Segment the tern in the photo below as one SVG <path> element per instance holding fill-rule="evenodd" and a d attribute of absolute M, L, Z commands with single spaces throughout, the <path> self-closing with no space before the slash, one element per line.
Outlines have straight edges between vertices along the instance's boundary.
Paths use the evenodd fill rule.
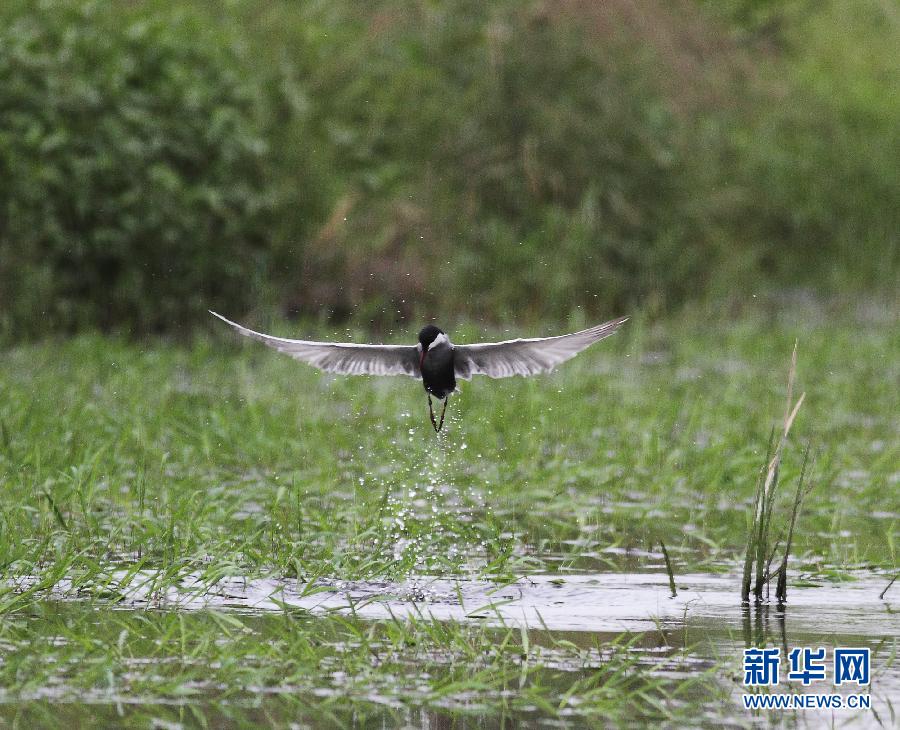
<path fill-rule="evenodd" d="M 453 344 L 444 331 L 433 325 L 427 325 L 419 331 L 417 345 L 395 345 L 322 342 L 276 337 L 251 330 L 210 310 L 211 314 L 228 324 L 243 335 L 326 372 L 353 375 L 405 375 L 421 378 L 426 394 L 431 422 L 436 433 L 442 429 L 449 396 L 457 389 L 457 379 L 468 380 L 475 375 L 485 375 L 491 378 L 534 375 L 547 372 L 578 354 L 589 346 L 615 333 L 628 317 L 618 318 L 590 328 L 564 335 L 540 338 L 516 339 L 498 342 L 461 345 Z M 431 396 L 443 402 L 439 422 L 435 417 Z"/>

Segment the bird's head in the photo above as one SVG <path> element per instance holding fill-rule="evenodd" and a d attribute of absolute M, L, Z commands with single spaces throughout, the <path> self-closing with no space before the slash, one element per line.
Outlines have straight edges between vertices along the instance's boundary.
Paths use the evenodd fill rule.
<path fill-rule="evenodd" d="M 419 331 L 418 339 L 421 347 L 420 366 L 424 360 L 426 354 L 429 348 L 440 335 L 444 335 L 443 331 L 434 325 L 427 325 Z"/>

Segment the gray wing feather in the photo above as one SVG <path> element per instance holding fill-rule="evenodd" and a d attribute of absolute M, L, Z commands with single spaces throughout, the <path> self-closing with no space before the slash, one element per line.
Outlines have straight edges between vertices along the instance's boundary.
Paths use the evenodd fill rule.
<path fill-rule="evenodd" d="M 494 343 L 483 343 L 468 345 L 455 345 L 454 350 L 455 376 L 467 380 L 480 373 L 495 379 L 517 375 L 528 376 L 550 371 L 559 364 L 570 359 L 592 344 L 613 334 L 629 317 L 623 317 L 577 332 L 559 336 L 543 338 L 518 339 Z"/>
<path fill-rule="evenodd" d="M 248 329 L 210 310 L 213 315 L 230 325 L 241 334 L 324 371 L 332 373 L 358 375 L 400 375 L 420 377 L 418 349 L 414 346 L 356 344 L 350 343 L 332 343 L 289 339 L 271 336 Z"/>

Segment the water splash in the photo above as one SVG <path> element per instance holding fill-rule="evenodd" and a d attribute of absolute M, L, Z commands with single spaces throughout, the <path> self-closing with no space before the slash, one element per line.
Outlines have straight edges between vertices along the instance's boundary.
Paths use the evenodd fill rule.
<path fill-rule="evenodd" d="M 380 516 L 384 537 L 378 547 L 381 558 L 413 573 L 455 571 L 472 567 L 472 554 L 483 555 L 486 543 L 483 516 L 488 510 L 485 500 L 488 484 L 478 481 L 462 424 L 460 405 L 461 395 L 455 394 L 449 408 L 443 430 L 437 434 L 417 421 L 417 415 L 402 411 L 397 418 L 397 436 L 390 440 L 391 447 L 386 470 L 366 470 L 365 485 L 384 494 Z"/>

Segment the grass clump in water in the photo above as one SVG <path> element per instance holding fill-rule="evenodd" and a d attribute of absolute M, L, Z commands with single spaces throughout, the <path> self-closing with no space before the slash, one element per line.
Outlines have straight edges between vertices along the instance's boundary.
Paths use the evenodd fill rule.
<path fill-rule="evenodd" d="M 793 390 L 797 361 L 797 344 L 795 343 L 792 355 L 788 379 L 786 408 L 781 431 L 772 453 L 771 438 L 765 465 L 761 470 L 757 483 L 753 521 L 750 531 L 745 555 L 741 596 L 743 602 L 749 602 L 752 581 L 754 599 L 758 602 L 762 601 L 764 589 L 773 577 L 771 566 L 782 540 L 778 539 L 769 551 L 772 520 L 778 489 L 782 455 L 793 423 L 805 398 L 805 393 L 801 394 L 796 403 L 792 402 Z M 806 473 L 810 448 L 807 446 L 792 506 L 781 563 L 776 573 L 778 577 L 776 596 L 779 602 L 785 602 L 787 591 L 786 580 L 787 566 L 797 520 L 803 500 L 811 487 L 804 488 L 804 477 Z M 755 565 L 755 581 L 752 575 Z"/>

